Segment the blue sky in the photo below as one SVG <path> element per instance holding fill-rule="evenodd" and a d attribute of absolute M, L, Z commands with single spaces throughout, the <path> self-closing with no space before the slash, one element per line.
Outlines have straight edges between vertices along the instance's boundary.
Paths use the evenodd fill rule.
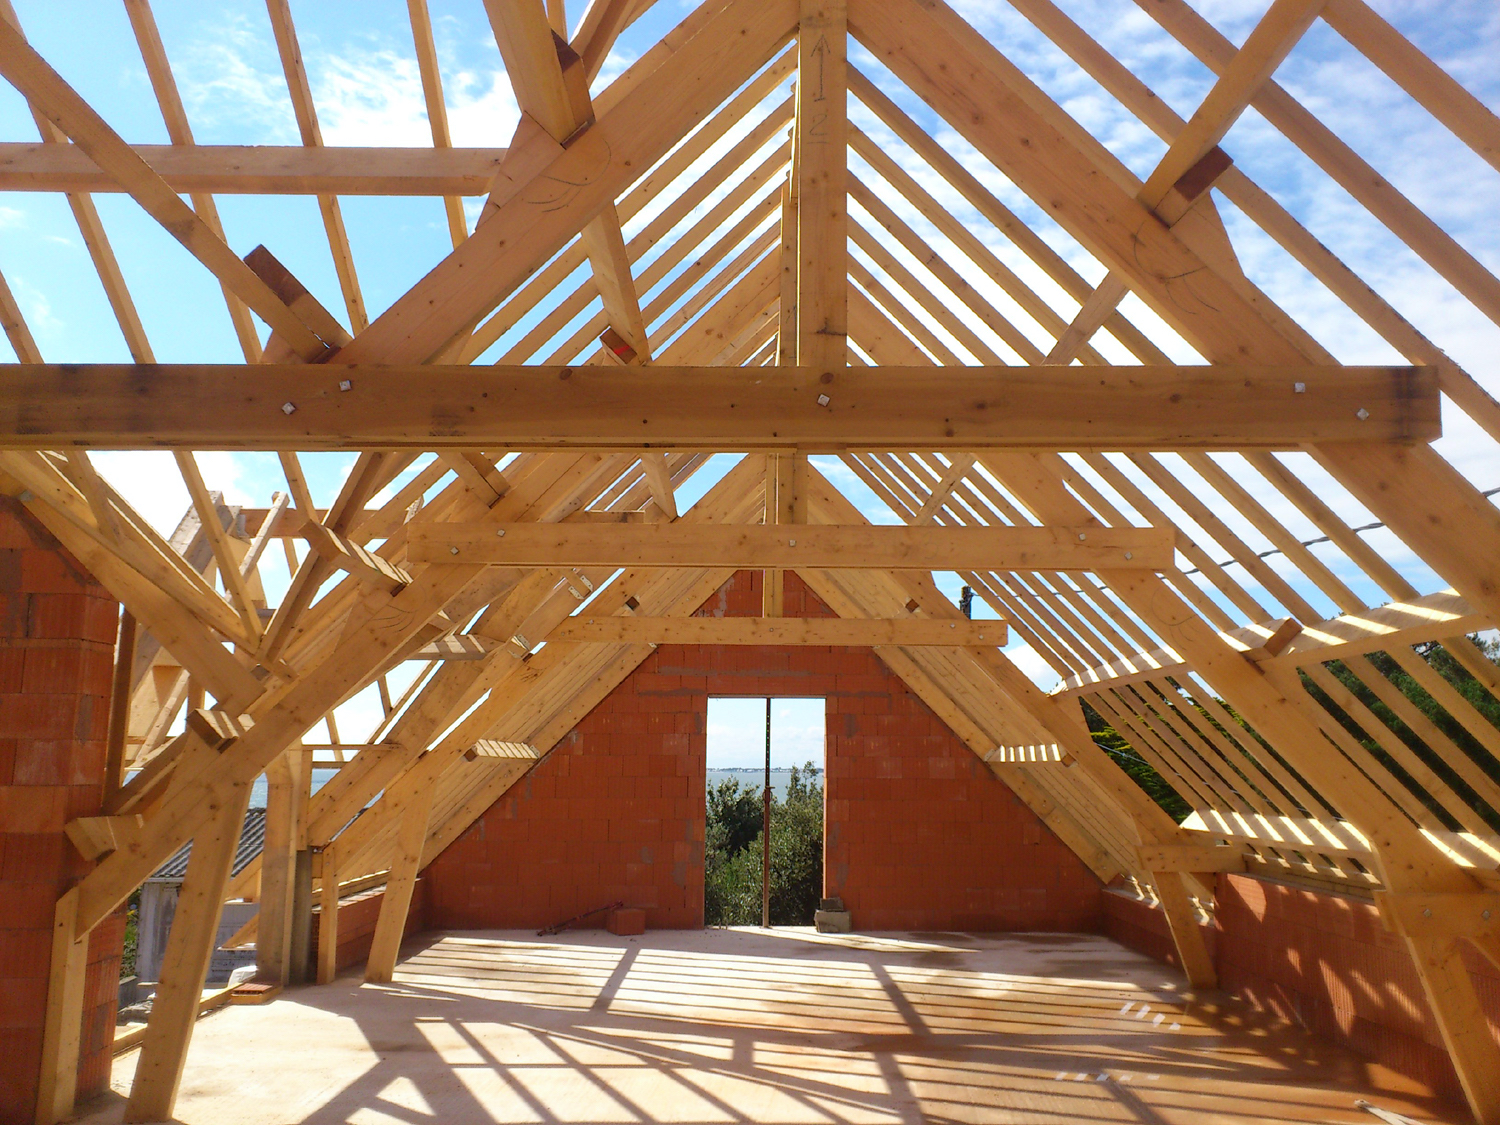
<path fill-rule="evenodd" d="M 1277 79 L 1491 271 L 1500 270 L 1500 177 L 1320 21 L 1281 67 Z M 1252 110 L 1223 142 L 1235 161 L 1401 312 L 1491 390 L 1500 395 L 1500 332 Z M 426 146 L 430 141 L 404 2 L 292 2 L 326 144 Z M 257 0 L 159 0 L 152 5 L 199 144 L 295 144 L 298 138 L 266 13 Z M 129 357 L 66 204 L 56 196 L 0 192 L 0 264 L 48 361 L 121 361 Z M 241 358 L 216 283 L 124 195 L 95 197 L 159 361 L 239 362 Z M 97 0 L 16 0 L 22 25 L 38 49 L 125 138 L 143 144 L 167 140 L 122 4 Z M 1148 174 L 1166 146 L 1002 0 L 956 0 L 959 11 L 1138 175 Z M 518 115 L 480 0 L 429 0 L 455 145 L 504 146 Z M 450 250 L 441 201 L 344 198 L 342 205 L 367 308 L 376 316 Z M 1344 362 L 1401 362 L 1398 356 L 1231 205 L 1220 199 L 1220 209 L 1248 274 Z M 1492 109 L 1500 108 L 1500 7 L 1491 0 L 1374 0 L 1373 5 Z M 1214 80 L 1132 0 L 1060 0 L 1060 6 L 1186 118 Z M 228 241 L 240 254 L 263 242 L 341 319 L 344 309 L 315 200 L 219 196 Z M 1105 269 L 860 49 L 850 57 L 1085 276 L 1097 283 Z M 1077 307 L 862 107 L 851 103 L 851 116 L 1066 318 Z M 188 502 L 165 454 L 115 453 L 98 456 L 99 468 L 156 524 L 170 531 Z M 271 454 L 200 453 L 207 482 L 237 502 L 263 506 L 283 483 Z M 1496 448 L 1455 410 L 1447 409 L 1441 451 L 1483 489 L 1500 485 Z M 599 80 L 605 84 L 682 16 L 685 0 L 661 0 L 619 42 Z M 1267 0 L 1196 0 L 1194 6 L 1234 42 L 1244 39 Z M 0 83 L 0 140 L 31 141 L 38 135 L 19 95 Z M 1368 513 L 1303 457 L 1289 459 L 1351 524 L 1369 522 Z M 1224 464 L 1302 538 L 1317 534 L 1310 524 L 1231 458 Z M 1123 307 L 1170 355 L 1194 362 L 1192 350 L 1131 296 Z M 352 457 L 325 453 L 305 458 L 318 498 L 333 496 Z M 873 520 L 897 519 L 835 459 L 818 461 Z M 969 268 L 963 274 L 1045 350 L 1046 336 L 997 286 Z M 1370 535 L 1425 591 L 1441 585 L 1389 537 Z M 896 208 L 939 251 L 963 257 L 909 207 Z M 786 93 L 785 85 L 699 164 L 704 167 Z M 1045 686 L 1055 678 L 1035 654 L 1019 644 L 1013 654 Z M 729 463 L 721 458 L 683 491 L 682 502 L 694 500 Z M 1222 514 L 1256 551 L 1270 544 L 1242 519 Z M 896 257 L 943 294 L 926 270 L 898 248 Z M 501 340 L 491 360 L 535 322 L 536 313 Z M 1327 600 L 1298 578 L 1299 591 L 1331 613 Z M 1123 361 L 1124 349 L 1101 337 L 1100 350 Z M 980 324 L 976 328 L 1003 356 L 1013 354 Z M 1371 602 L 1385 600 L 1367 581 L 1355 588 Z M 871 182 L 879 178 L 852 155 L 851 168 Z M 656 212 L 651 208 L 627 225 L 627 238 Z M 286 575 L 267 574 L 273 600 Z"/>
<path fill-rule="evenodd" d="M 706 737 L 707 769 L 758 767 L 764 762 L 765 746 L 766 698 L 712 697 L 708 700 Z M 825 755 L 825 700 L 821 698 L 788 698 L 771 700 L 771 765 L 775 769 L 799 767 L 810 761 L 822 769 Z"/>

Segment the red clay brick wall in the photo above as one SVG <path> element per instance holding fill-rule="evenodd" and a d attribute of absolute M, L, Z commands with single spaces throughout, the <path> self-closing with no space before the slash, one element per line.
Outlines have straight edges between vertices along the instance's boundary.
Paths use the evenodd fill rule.
<path fill-rule="evenodd" d="M 67 819 L 101 811 L 103 764 L 117 604 L 14 499 L 0 496 L 0 905 L 0 1121 L 31 1120 L 40 1058 L 54 902 L 87 868 L 62 832 Z M 106 1083 L 116 1004 L 103 998 L 116 992 L 123 924 L 112 919 L 102 924 L 91 940 L 79 1095 L 98 1093 Z"/>
<path fill-rule="evenodd" d="M 1222 988 L 1258 1008 L 1339 1041 L 1377 1063 L 1418 1082 L 1439 1095 L 1461 1103 L 1463 1096 L 1404 942 L 1384 929 L 1375 904 L 1352 896 L 1310 890 L 1246 875 L 1220 874 L 1216 888 L 1216 966 Z M 1157 958 L 1171 945 L 1162 912 L 1112 893 L 1107 897 L 1108 933 L 1123 943 Z M 1500 1037 L 1500 973 L 1465 943 L 1464 954 L 1494 1034 Z"/>
<path fill-rule="evenodd" d="M 645 908 L 650 928 L 695 928 L 702 925 L 705 725 L 709 695 L 821 696 L 827 700 L 826 893 L 843 897 L 860 929 L 1093 930 L 1102 925 L 1101 887 L 1096 878 L 869 650 L 830 648 L 663 646 L 578 725 L 553 752 L 428 868 L 430 924 L 437 928 L 538 927 L 617 900 Z M 706 603 L 699 614 L 759 615 L 760 573 L 740 572 Z M 793 574 L 786 576 L 786 614 L 793 616 L 832 616 Z"/>

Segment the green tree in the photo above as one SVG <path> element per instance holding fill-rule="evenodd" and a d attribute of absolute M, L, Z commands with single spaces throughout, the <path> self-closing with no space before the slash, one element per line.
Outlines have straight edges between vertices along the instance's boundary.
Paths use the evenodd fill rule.
<path fill-rule="evenodd" d="M 761 793 L 754 789 L 742 789 L 736 780 L 726 780 L 709 793 L 705 856 L 705 922 L 717 926 L 758 925 L 761 919 L 763 847 Z M 771 845 L 771 922 L 776 925 L 810 925 L 822 894 L 823 854 L 823 787 L 815 765 L 809 763 L 792 772 L 784 802 L 773 795 Z"/>
<path fill-rule="evenodd" d="M 1500 811 L 1489 806 L 1451 765 L 1360 679 L 1386 678 L 1428 720 L 1483 772 L 1500 782 L 1500 761 L 1402 667 L 1385 652 L 1376 652 L 1344 662 L 1329 663 L 1328 670 L 1404 745 L 1492 827 L 1500 831 Z M 1361 745 L 1451 829 L 1462 827 L 1442 805 L 1441 795 L 1429 791 L 1371 735 L 1377 733 L 1364 729 L 1303 673 L 1303 685 Z M 1415 651 L 1492 725 L 1500 729 L 1500 701 L 1440 644 L 1434 641 L 1415 646 Z M 1475 633 L 1469 637 L 1491 661 L 1500 659 L 1500 643 Z"/>
<path fill-rule="evenodd" d="M 1143 790 L 1180 824 L 1192 811 L 1191 807 L 1153 767 L 1137 753 L 1133 746 L 1084 700 L 1083 707 L 1085 719 L 1094 742 Z"/>

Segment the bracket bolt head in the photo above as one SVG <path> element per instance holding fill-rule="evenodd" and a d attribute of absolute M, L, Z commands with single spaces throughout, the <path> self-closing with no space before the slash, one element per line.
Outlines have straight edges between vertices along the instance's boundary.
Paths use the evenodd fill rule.
<path fill-rule="evenodd" d="M 1424 908 L 1422 914 L 1424 918 L 1431 918 L 1432 913 L 1430 908 Z"/>
<path fill-rule="evenodd" d="M 1297 394 L 1302 394 L 1306 392 L 1306 383 L 1299 381 L 1293 383 L 1293 391 Z"/>
<path fill-rule="evenodd" d="M 281 410 L 284 414 L 289 415 L 293 414 L 297 408 L 295 404 L 289 401 L 282 404 Z"/>
<path fill-rule="evenodd" d="M 1370 415 L 1369 411 L 1361 406 L 1355 413 L 1356 418 L 1362 421 L 1367 420 Z"/>
<path fill-rule="evenodd" d="M 826 394 L 820 394 L 817 397 L 817 404 L 822 407 L 828 407 L 831 401 L 830 397 Z"/>
<path fill-rule="evenodd" d="M 1124 557 L 1127 561 L 1133 559 L 1133 552 L 1129 551 L 1124 552 Z"/>
<path fill-rule="evenodd" d="M 1491 917 L 1491 911 L 1488 909 L 1486 909 L 1481 912 L 1482 919 L 1488 921 Z"/>
<path fill-rule="evenodd" d="M 497 529 L 496 533 L 497 537 L 503 537 L 507 534 L 505 529 Z"/>
<path fill-rule="evenodd" d="M 797 542 L 796 539 L 789 539 L 787 544 L 791 547 L 795 547 Z"/>
<path fill-rule="evenodd" d="M 352 390 L 352 381 L 346 379 L 344 380 L 340 380 L 338 385 L 340 391 L 346 392 Z"/>
<path fill-rule="evenodd" d="M 1079 532 L 1077 536 L 1077 540 L 1081 542 L 1086 541 L 1086 533 Z"/>
<path fill-rule="evenodd" d="M 459 554 L 459 548 L 453 545 L 450 549 L 450 554 L 455 556 Z"/>

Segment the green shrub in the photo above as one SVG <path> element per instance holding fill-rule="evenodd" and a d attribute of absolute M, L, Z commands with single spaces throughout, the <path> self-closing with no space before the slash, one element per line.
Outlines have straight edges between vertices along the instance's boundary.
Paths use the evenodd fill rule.
<path fill-rule="evenodd" d="M 708 794 L 705 857 L 705 923 L 711 926 L 748 926 L 760 924 L 762 893 L 762 793 L 728 778 Z M 823 787 L 816 767 L 810 762 L 800 770 L 794 768 L 784 802 L 773 795 L 771 834 L 771 922 L 776 925 L 810 925 L 822 894 L 823 856 Z"/>

